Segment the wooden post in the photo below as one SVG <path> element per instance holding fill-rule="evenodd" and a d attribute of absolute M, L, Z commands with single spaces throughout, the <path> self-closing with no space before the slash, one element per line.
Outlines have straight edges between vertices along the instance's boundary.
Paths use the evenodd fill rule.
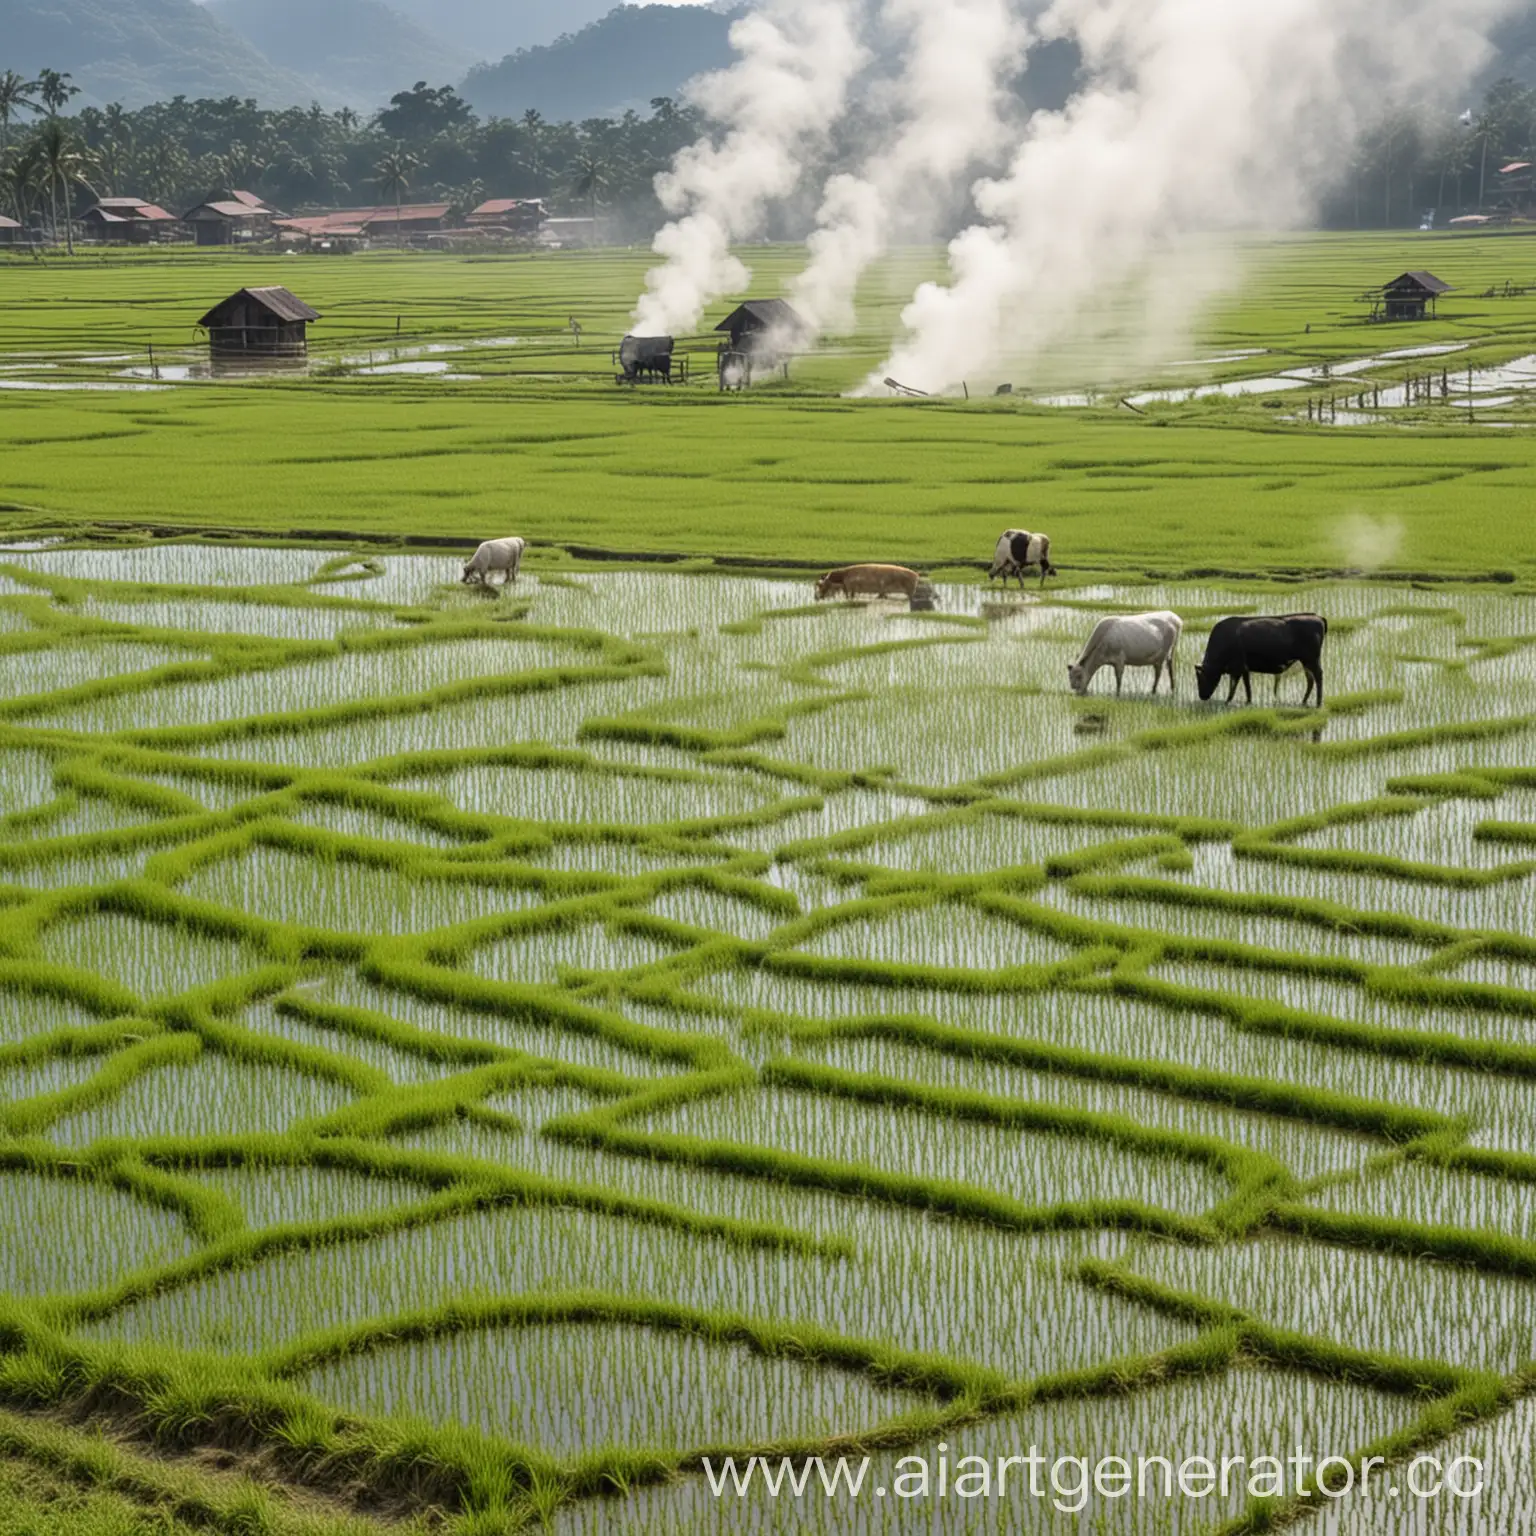
<path fill-rule="evenodd" d="M 152 341 L 148 346 L 151 379 L 159 379 L 158 368 L 154 354 L 154 347 Z"/>

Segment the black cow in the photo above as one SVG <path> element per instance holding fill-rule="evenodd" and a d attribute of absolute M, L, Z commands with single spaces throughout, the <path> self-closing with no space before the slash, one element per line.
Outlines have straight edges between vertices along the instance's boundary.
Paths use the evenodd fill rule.
<path fill-rule="evenodd" d="M 1307 703 L 1315 687 L 1319 708 L 1323 702 L 1322 647 L 1328 631 L 1327 620 L 1318 614 L 1300 614 L 1281 617 L 1231 617 L 1220 620 L 1211 631 L 1204 657 L 1196 669 L 1199 697 L 1208 701 L 1224 676 L 1232 679 L 1226 703 L 1233 702 L 1239 681 L 1243 684 L 1247 702 L 1252 703 L 1251 673 L 1273 675 L 1276 679 L 1291 666 L 1299 663 L 1308 675 L 1308 687 L 1301 703 Z"/>

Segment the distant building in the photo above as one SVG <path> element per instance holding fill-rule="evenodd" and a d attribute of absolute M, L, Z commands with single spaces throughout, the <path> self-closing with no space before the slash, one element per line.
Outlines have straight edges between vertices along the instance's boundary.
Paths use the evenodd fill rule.
<path fill-rule="evenodd" d="M 208 333 L 211 357 L 216 360 L 305 356 L 307 352 L 307 325 L 321 316 L 284 287 L 243 288 L 210 310 L 197 324 Z"/>
<path fill-rule="evenodd" d="M 719 350 L 720 388 L 739 388 L 750 384 L 754 373 L 771 370 L 784 364 L 794 352 L 807 344 L 813 334 L 812 328 L 784 299 L 747 300 L 714 328 L 730 338 Z"/>
<path fill-rule="evenodd" d="M 1449 285 L 1428 272 L 1415 271 L 1402 274 L 1365 296 L 1373 305 L 1371 319 L 1389 322 L 1423 320 L 1434 314 L 1437 297 L 1451 290 Z"/>
<path fill-rule="evenodd" d="M 470 229 L 487 233 L 508 235 L 519 238 L 532 238 L 537 236 L 548 217 L 543 201 L 539 199 L 493 199 L 483 202 L 468 214 L 466 222 Z"/>
<path fill-rule="evenodd" d="M 247 243 L 271 237 L 276 212 L 257 196 L 247 191 L 235 189 L 210 192 L 205 199 L 182 215 L 182 221 L 193 230 L 196 244 L 200 246 L 225 246 Z"/>
<path fill-rule="evenodd" d="M 319 246 L 334 243 L 348 244 L 372 240 L 395 240 L 441 232 L 446 226 L 450 204 L 441 203 L 389 205 L 331 211 L 323 214 L 276 218 L 272 221 L 281 236 Z"/>
<path fill-rule="evenodd" d="M 602 222 L 589 216 L 545 218 L 537 231 L 537 239 L 540 245 L 556 249 L 575 247 L 592 247 L 600 243 Z"/>
<path fill-rule="evenodd" d="M 24 237 L 23 226 L 17 221 L 0 214 L 0 246 L 13 246 L 23 243 Z"/>
<path fill-rule="evenodd" d="M 107 243 L 143 244 L 176 231 L 180 222 L 175 215 L 156 205 L 135 197 L 104 197 L 82 216 L 81 223 L 90 232 Z"/>

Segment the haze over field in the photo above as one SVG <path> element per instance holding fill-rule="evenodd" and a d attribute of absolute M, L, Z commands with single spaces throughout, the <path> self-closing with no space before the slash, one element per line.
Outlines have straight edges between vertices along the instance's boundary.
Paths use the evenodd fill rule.
<path fill-rule="evenodd" d="M 658 265 L 634 311 L 639 332 L 691 331 L 711 301 L 745 288 L 751 278 L 730 247 L 760 235 L 769 209 L 794 189 L 802 163 L 821 153 L 847 113 L 853 88 L 868 97 L 871 59 L 885 77 L 873 87 L 886 130 L 859 171 L 830 178 L 810 242 L 811 264 L 793 292 L 819 333 L 851 331 L 856 282 L 898 229 L 909 238 L 941 232 L 930 212 L 953 180 L 1011 143 L 998 168 L 974 180 L 970 222 L 948 245 L 949 279 L 920 285 L 906 309 L 889 359 L 868 381 L 876 389 L 889 373 L 928 392 L 955 386 L 1007 359 L 1028 361 L 1080 327 L 1098 296 L 1129 283 L 1145 286 L 1141 347 L 1164 349 L 1230 277 L 1221 260 L 1196 262 L 1170 283 L 1150 276 L 1153 251 L 1213 230 L 1285 229 L 1307 222 L 1339 173 L 1334 148 L 1360 131 L 1366 111 L 1402 95 L 1456 96 L 1492 57 L 1494 27 L 1528 8 L 1514 0 L 1282 0 L 1259 11 L 1218 0 L 970 0 L 936 14 L 902 0 L 768 0 L 731 31 L 736 63 L 692 87 L 717 130 L 683 151 L 657 186 L 671 220 L 655 239 Z M 1072 44 L 1084 60 L 1080 87 L 1063 109 L 1026 115 L 1008 88 L 1027 49 L 1050 43 Z"/>

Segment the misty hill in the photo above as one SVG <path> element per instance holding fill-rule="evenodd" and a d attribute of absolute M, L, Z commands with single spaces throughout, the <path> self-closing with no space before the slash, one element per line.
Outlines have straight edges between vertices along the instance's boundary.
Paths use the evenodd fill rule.
<path fill-rule="evenodd" d="M 381 0 L 210 0 L 209 11 L 260 50 L 271 64 L 308 82 L 310 95 L 328 105 L 347 104 L 364 109 L 380 106 L 416 79 L 455 80 L 474 62 L 477 54 L 454 47 Z"/>
<path fill-rule="evenodd" d="M 389 0 L 394 8 L 456 49 L 469 55 L 471 60 L 498 60 L 515 51 L 550 44 L 565 34 L 575 32 L 606 15 L 617 0 Z"/>
<path fill-rule="evenodd" d="M 480 115 L 518 116 L 531 108 L 554 120 L 581 120 L 592 117 L 621 115 L 628 107 L 644 113 L 653 97 L 676 96 L 685 82 L 699 73 L 729 65 L 733 58 L 727 36 L 734 16 L 702 6 L 617 6 L 596 22 L 548 46 L 522 50 L 494 63 L 471 69 L 462 91 Z"/>
<path fill-rule="evenodd" d="M 131 107 L 184 94 L 190 97 L 254 96 L 275 104 L 305 103 L 312 94 L 302 80 L 272 64 L 259 50 L 192 0 L 0 0 L 0 70 L 11 68 L 29 76 L 47 66 L 71 73 L 82 93 L 73 106 L 119 101 Z"/>

